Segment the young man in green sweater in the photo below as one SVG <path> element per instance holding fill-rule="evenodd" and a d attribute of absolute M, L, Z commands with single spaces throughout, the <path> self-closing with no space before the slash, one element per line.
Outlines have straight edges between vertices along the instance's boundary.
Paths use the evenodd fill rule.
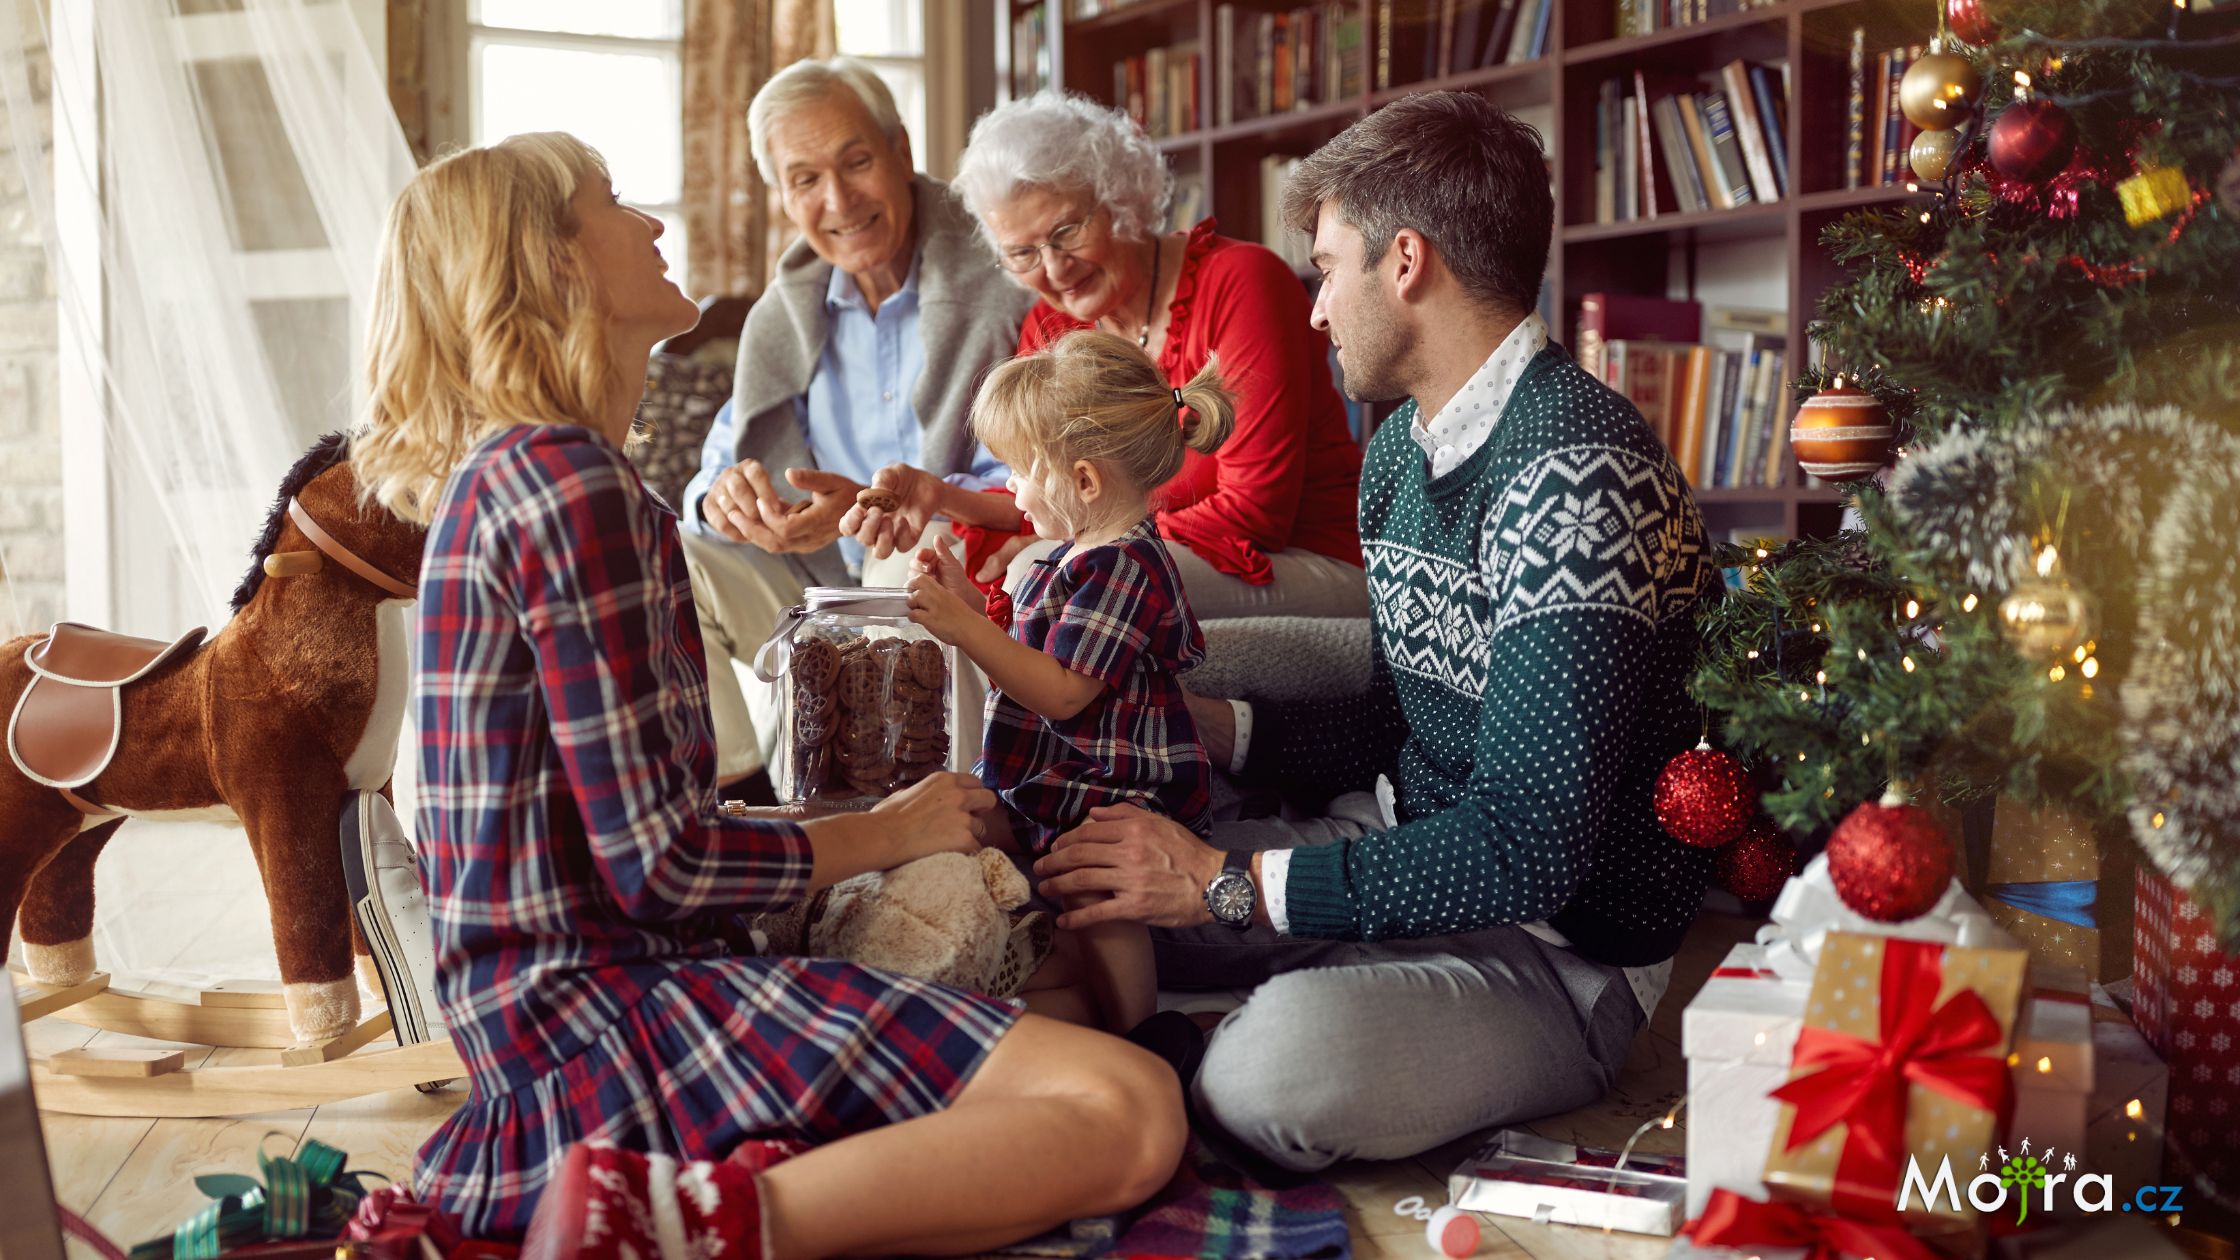
<path fill-rule="evenodd" d="M 1365 696 L 1286 705 L 1193 701 L 1192 711 L 1213 761 L 1321 807 L 1324 817 L 1217 824 L 1213 848 L 1170 821 L 1129 809 L 1099 810 L 1037 865 L 1046 895 L 1101 892 L 1110 898 L 1063 917 L 1063 927 L 1125 918 L 1158 926 L 1162 982 L 1174 987 L 1257 987 L 1213 1035 L 1193 1092 L 1200 1114 L 1276 1163 L 1307 1170 L 1341 1159 L 1409 1156 L 1482 1128 L 1579 1107 L 1606 1092 L 1651 1009 L 1708 881 L 1707 855 L 1665 836 L 1651 815 L 1651 786 L 1663 763 L 1694 740 L 1700 719 L 1683 686 L 1696 652 L 1695 610 L 1718 589 L 1692 491 L 1634 407 L 1574 364 L 1535 312 L 1554 216 L 1538 135 L 1474 94 L 1441 91 L 1401 99 L 1355 124 L 1303 163 L 1285 192 L 1286 222 L 1311 233 L 1322 282 L 1312 321 L 1331 335 L 1351 396 L 1409 400 L 1378 429 L 1363 465 L 1360 518 L 1374 618 L 1372 688 Z"/>

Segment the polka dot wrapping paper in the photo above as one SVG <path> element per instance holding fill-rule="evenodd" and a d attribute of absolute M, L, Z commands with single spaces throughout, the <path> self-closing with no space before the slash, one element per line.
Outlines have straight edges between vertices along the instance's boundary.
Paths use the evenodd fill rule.
<path fill-rule="evenodd" d="M 1764 1180 L 1774 1197 L 1824 1207 L 1864 1220 L 1892 1218 L 1901 1177 L 1909 1154 L 1932 1168 L 1944 1157 L 1972 1170 L 1982 1152 L 1995 1148 L 2007 1063 L 2027 983 L 2028 955 L 2021 950 L 1975 949 L 1836 932 L 1827 936 L 1805 1006 L 1804 1024 L 1783 1096 L 1786 1100 L 1767 1153 Z M 1903 1112 L 1878 1113 L 1868 1089 L 1844 1089 L 1845 1073 L 1864 1078 L 1877 1071 L 1876 1058 L 1895 1048 L 1894 1071 Z M 1906 1213 L 1900 1222 L 1916 1234 L 1974 1229 L 1977 1215 L 1962 1196 L 1959 1215 L 1949 1215 L 1949 1200 Z M 1923 1072 L 1955 1085 L 1973 1078 L 1987 1088 L 1979 1104 L 1920 1080 Z M 1876 1133 L 1889 1156 L 1874 1159 Z M 1816 1100 L 1803 1091 L 1808 1081 L 1818 1087 Z M 1884 1133 L 1876 1115 L 1895 1122 Z"/>
<path fill-rule="evenodd" d="M 2004 797 L 1996 802 L 1983 885 L 1972 889 L 1993 921 L 2023 944 L 2036 959 L 2051 965 L 2080 967 L 2094 980 L 2109 984 L 2132 973 L 2133 858 L 2128 842 L 2103 846 L 2084 824 L 2059 808 L 2034 809 Z"/>
<path fill-rule="evenodd" d="M 2155 871 L 2141 870 L 2137 877 L 2134 1015 L 2141 1033 L 2169 1067 L 2164 1171 L 2168 1179 L 2188 1182 L 2227 1204 L 2240 1203 L 2240 956 L 2220 951 L 2214 925 L 2202 908 Z"/>

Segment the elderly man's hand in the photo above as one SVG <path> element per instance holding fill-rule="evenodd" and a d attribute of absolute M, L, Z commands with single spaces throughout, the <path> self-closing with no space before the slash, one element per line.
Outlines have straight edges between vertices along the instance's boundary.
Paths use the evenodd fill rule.
<path fill-rule="evenodd" d="M 1051 852 L 1034 863 L 1041 893 L 1054 901 L 1073 896 L 1104 894 L 1104 898 L 1060 915 L 1057 926 L 1070 931 L 1112 921 L 1127 921 L 1163 927 L 1190 927 L 1214 922 L 1204 900 L 1204 890 L 1223 869 L 1224 856 L 1177 822 L 1131 805 L 1093 807 L 1088 821 L 1055 839 Z"/>
<path fill-rule="evenodd" d="M 749 458 L 721 472 L 702 502 L 702 517 L 720 536 L 776 554 L 816 551 L 838 538 L 840 518 L 852 507 L 859 485 L 844 476 L 811 468 L 788 469 L 787 479 L 794 488 L 809 492 L 811 498 L 789 502 L 780 496 L 761 462 Z"/>
<path fill-rule="evenodd" d="M 915 546 L 939 509 L 946 482 L 923 470 L 900 463 L 884 467 L 875 474 L 873 486 L 893 493 L 900 504 L 894 509 L 852 507 L 839 521 L 839 532 L 854 538 L 871 558 L 882 559 Z"/>

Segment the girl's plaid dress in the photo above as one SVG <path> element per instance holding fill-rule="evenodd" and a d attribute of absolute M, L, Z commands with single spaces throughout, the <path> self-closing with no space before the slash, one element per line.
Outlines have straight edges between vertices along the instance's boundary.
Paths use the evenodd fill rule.
<path fill-rule="evenodd" d="M 1109 544 L 1083 548 L 1064 543 L 1034 565 L 1021 583 L 1011 637 L 1108 687 L 1076 716 L 1061 720 L 1037 715 L 997 689 L 991 689 L 980 776 L 1013 810 L 1020 840 L 1039 852 L 1098 805 L 1137 804 L 1175 820 L 1203 836 L 1210 826 L 1210 764 L 1188 711 L 1178 676 L 1205 660 L 1204 638 L 1189 609 L 1178 572 L 1149 517 Z"/>
<path fill-rule="evenodd" d="M 750 1136 L 826 1141 L 944 1108 L 1017 1017 L 1011 1005 L 851 964 L 742 954 L 739 916 L 788 904 L 806 894 L 813 859 L 800 827 L 718 815 L 703 650 L 674 516 L 647 493 L 631 465 L 606 438 L 574 425 L 516 425 L 484 439 L 449 478 L 427 544 L 420 596 L 418 676 L 421 859 L 436 923 L 438 998 L 470 1075 L 471 1097 L 421 1149 L 416 1187 L 478 1236 L 518 1236 L 568 1144 L 588 1137 L 682 1158 L 719 1158 Z"/>

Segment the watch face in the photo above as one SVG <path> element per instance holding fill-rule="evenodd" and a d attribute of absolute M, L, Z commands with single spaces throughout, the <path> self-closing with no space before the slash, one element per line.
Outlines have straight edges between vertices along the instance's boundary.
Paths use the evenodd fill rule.
<path fill-rule="evenodd" d="M 1209 908 L 1218 921 L 1230 926 L 1241 926 L 1249 923 L 1255 904 L 1255 892 L 1250 878 L 1238 872 L 1229 871 L 1216 878 L 1209 887 L 1206 894 Z"/>

